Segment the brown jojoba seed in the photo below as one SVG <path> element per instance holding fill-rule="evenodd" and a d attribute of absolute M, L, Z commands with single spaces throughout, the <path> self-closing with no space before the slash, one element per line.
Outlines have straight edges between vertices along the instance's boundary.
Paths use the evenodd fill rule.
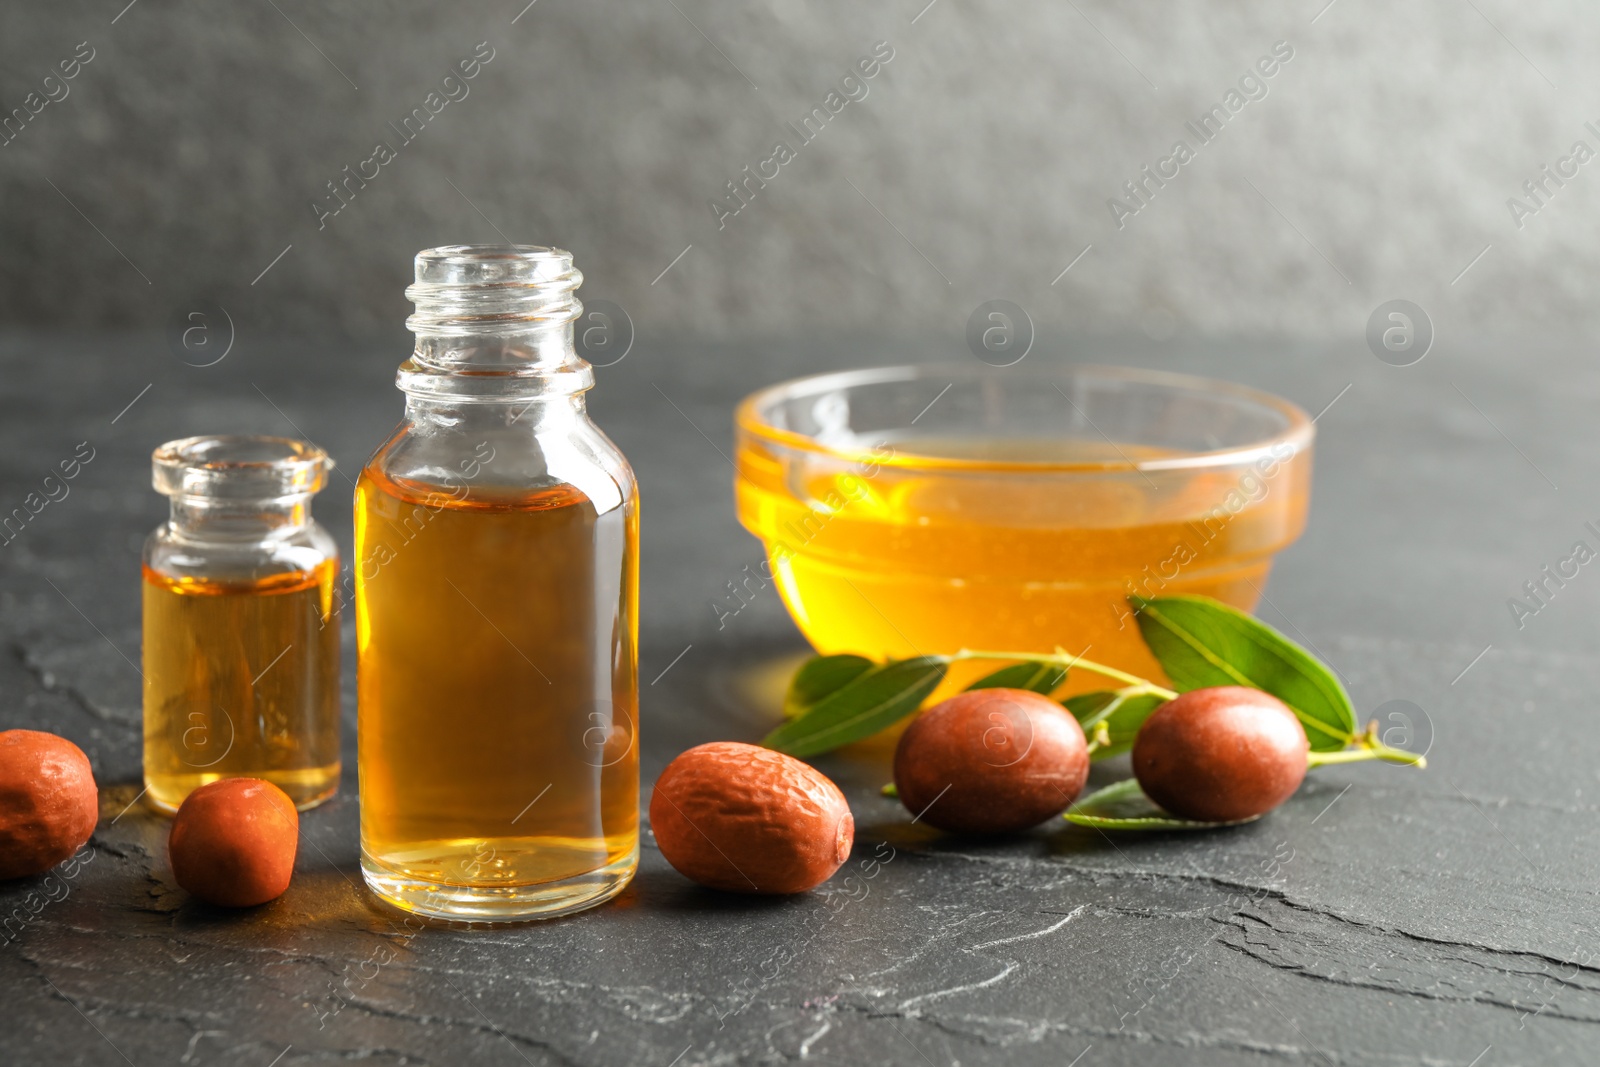
<path fill-rule="evenodd" d="M 1163 809 L 1182 818 L 1229 823 L 1259 816 L 1275 808 L 1296 791 L 1306 774 L 1309 744 L 1303 727 L 1289 706 L 1270 694 L 1254 688 L 1231 686 L 1191 690 L 1162 705 L 1143 723 L 1132 749 L 1132 769 L 1146 795 Z"/>
<path fill-rule="evenodd" d="M 676 870 L 703 886 L 726 891 L 761 894 L 791 894 L 808 890 L 827 880 L 849 856 L 853 844 L 854 820 L 844 795 L 830 779 L 799 759 L 762 747 L 734 742 L 714 742 L 688 749 L 672 761 L 657 780 L 649 808 L 652 831 L 662 854 Z"/>
<path fill-rule="evenodd" d="M 1089 760 L 1084 733 L 1074 717 L 1049 698 L 1027 690 L 997 688 L 968 691 L 933 706 L 911 723 L 896 746 L 893 777 L 900 800 L 918 820 L 951 832 L 977 834 L 1021 831 L 1065 810 L 1080 793 L 1088 775 Z"/>

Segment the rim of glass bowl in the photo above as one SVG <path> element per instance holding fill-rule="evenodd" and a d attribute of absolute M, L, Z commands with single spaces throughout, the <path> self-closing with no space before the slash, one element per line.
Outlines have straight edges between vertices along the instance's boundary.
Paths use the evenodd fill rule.
<path fill-rule="evenodd" d="M 1045 370 L 977 367 L 965 364 L 922 364 L 835 371 L 788 380 L 752 393 L 737 405 L 735 420 L 736 430 L 784 447 L 842 459 L 868 460 L 881 466 L 928 470 L 1043 473 L 1052 472 L 1163 471 L 1235 466 L 1273 455 L 1272 448 L 1288 441 L 1297 454 L 1311 445 L 1316 427 L 1303 408 L 1286 399 L 1250 387 L 1196 375 L 1094 364 L 1080 364 Z M 919 454 L 912 447 L 897 442 L 894 454 L 886 458 L 872 451 L 825 444 L 810 435 L 777 427 L 769 421 L 769 412 L 780 402 L 858 386 L 919 380 L 1001 380 L 1000 375 L 1043 381 L 1087 378 L 1117 381 L 1248 401 L 1280 414 L 1287 426 L 1280 432 L 1250 444 L 1160 459 L 1091 461 L 967 459 Z"/>

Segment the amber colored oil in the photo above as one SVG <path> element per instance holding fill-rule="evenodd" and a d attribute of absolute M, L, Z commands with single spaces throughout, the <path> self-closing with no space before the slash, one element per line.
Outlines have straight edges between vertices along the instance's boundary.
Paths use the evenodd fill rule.
<path fill-rule="evenodd" d="M 1275 552 L 1299 535 L 1308 503 L 1310 454 L 1283 447 L 1260 468 L 1200 471 L 1028 473 L 1017 468 L 1016 457 L 1039 458 L 1038 443 L 916 441 L 918 455 L 973 461 L 957 473 L 896 449 L 893 465 L 843 461 L 826 470 L 815 460 L 799 475 L 763 445 L 742 441 L 737 491 L 740 519 L 767 545 L 772 580 L 807 638 L 821 653 L 856 652 L 879 658 L 953 652 L 963 648 L 1079 654 L 1154 679 L 1163 678 L 1127 608 L 1127 595 L 1204 594 L 1245 609 L 1255 606 Z M 1177 455 L 1134 446 L 1060 441 L 1054 460 L 1089 464 Z M 735 611 L 756 593 L 747 582 L 725 591 L 717 612 Z M 952 670 L 947 686 L 968 680 L 996 664 L 962 663 Z M 1106 687 L 1108 681 L 1080 671 L 1064 691 Z"/>
<path fill-rule="evenodd" d="M 339 627 L 335 596 L 336 560 L 327 560 L 311 571 L 296 571 L 251 581 L 216 581 L 165 576 L 146 567 L 143 572 L 144 773 L 148 801 L 159 810 L 173 812 L 196 787 L 222 778 L 248 776 L 273 781 L 303 810 L 335 794 L 340 776 L 339 695 Z"/>
<path fill-rule="evenodd" d="M 370 884 L 397 905 L 435 914 L 513 918 L 557 911 L 620 889 L 636 865 L 638 845 L 638 766 L 636 666 L 636 506 L 628 501 L 601 513 L 590 498 L 569 484 L 522 495 L 479 488 L 458 499 L 397 482 L 369 467 L 358 481 L 356 512 L 360 762 L 363 863 Z"/>

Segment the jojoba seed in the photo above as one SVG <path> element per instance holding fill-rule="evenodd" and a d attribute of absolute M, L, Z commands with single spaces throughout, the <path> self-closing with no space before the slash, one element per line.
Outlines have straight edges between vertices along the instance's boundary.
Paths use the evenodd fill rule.
<path fill-rule="evenodd" d="M 169 856 L 175 879 L 182 888 L 203 901 L 225 907 L 248 907 L 264 903 L 281 895 L 290 885 L 297 848 L 299 817 L 292 800 L 278 786 L 258 778 L 229 778 L 203 785 L 189 794 L 175 814 L 169 841 Z"/>
<path fill-rule="evenodd" d="M 681 874 L 704 886 L 727 891 L 766 894 L 788 894 L 806 891 L 827 880 L 848 857 L 853 844 L 854 820 L 845 797 L 832 781 L 806 763 L 773 750 L 736 742 L 714 742 L 691 748 L 672 761 L 658 778 L 650 803 L 651 826 L 662 854 Z"/>
<path fill-rule="evenodd" d="M 1273 695 L 1250 687 L 1214 687 L 1185 692 L 1157 709 L 1142 725 L 1132 750 L 1132 769 L 1146 795 L 1164 810 L 1181 817 L 1220 823 L 1257 817 L 1275 808 L 1296 791 L 1306 774 L 1309 745 L 1304 729 L 1291 709 Z"/>
<path fill-rule="evenodd" d="M 1079 723 L 1057 703 L 1030 690 L 984 689 L 962 693 L 928 709 L 912 722 L 898 742 L 894 760 L 894 778 L 899 797 L 908 810 L 935 827 L 958 833 L 1005 833 L 1029 828 L 1067 808 L 1083 788 L 1090 767 L 1085 737 Z"/>
<path fill-rule="evenodd" d="M 0 732 L 0 880 L 42 874 L 74 854 L 90 838 L 97 824 L 99 811 L 97 790 L 89 760 L 78 746 L 64 738 L 49 733 L 23 729 Z"/>

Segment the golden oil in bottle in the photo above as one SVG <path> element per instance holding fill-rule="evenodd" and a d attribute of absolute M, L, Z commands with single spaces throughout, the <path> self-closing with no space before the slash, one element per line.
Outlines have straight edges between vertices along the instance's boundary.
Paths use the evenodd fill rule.
<path fill-rule="evenodd" d="M 339 631 L 333 610 L 335 562 L 326 561 L 311 572 L 292 572 L 249 583 L 172 578 L 144 569 L 145 779 L 151 804 L 170 812 L 196 787 L 223 777 L 252 776 L 274 782 L 302 809 L 334 794 L 340 776 L 338 686 Z"/>
<path fill-rule="evenodd" d="M 617 550 L 631 552 L 637 518 L 619 507 L 602 514 L 588 497 L 570 485 L 512 498 L 475 498 L 432 507 L 370 469 L 358 487 L 359 545 L 394 547 L 392 558 L 361 583 L 364 622 L 359 626 L 364 849 L 372 860 L 419 878 L 487 889 L 560 883 L 631 859 L 638 845 L 635 681 L 632 659 L 598 663 L 596 652 L 610 648 L 613 628 L 633 612 L 621 579 L 635 564 L 596 566 Z"/>

